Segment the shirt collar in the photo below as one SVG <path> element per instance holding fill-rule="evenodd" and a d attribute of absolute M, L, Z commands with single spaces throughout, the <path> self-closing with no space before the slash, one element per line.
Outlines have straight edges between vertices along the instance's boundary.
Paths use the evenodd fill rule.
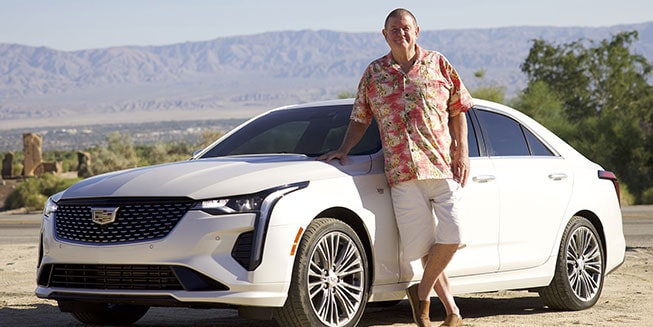
<path fill-rule="evenodd" d="M 392 55 L 391 51 L 384 57 L 384 61 L 387 66 L 389 66 L 400 65 L 395 60 Z M 416 48 L 417 60 L 416 58 L 415 64 L 417 64 L 422 61 L 425 55 L 425 53 L 420 46 L 416 44 L 415 46 Z"/>

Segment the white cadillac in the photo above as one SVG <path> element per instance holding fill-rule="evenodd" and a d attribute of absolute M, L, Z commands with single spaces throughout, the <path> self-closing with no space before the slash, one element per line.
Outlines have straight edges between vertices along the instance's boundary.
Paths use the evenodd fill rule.
<path fill-rule="evenodd" d="M 38 264 L 36 296 L 57 301 L 61 310 L 88 324 L 130 324 L 141 318 L 151 306 L 237 308 L 242 316 L 274 319 L 282 326 L 356 326 L 368 302 L 390 302 L 404 299 L 406 286 L 421 277 L 420 263 L 403 264 L 388 186 L 383 171 L 383 157 L 377 127 L 373 124 L 345 164 L 318 161 L 315 157 L 339 146 L 348 124 L 352 99 L 277 108 L 249 120 L 194 156 L 191 160 L 109 173 L 89 178 L 50 198 L 44 208 Z M 463 237 L 467 246 L 456 254 L 447 270 L 455 293 L 463 293 L 518 289 L 537 291 L 550 308 L 580 311 L 597 303 L 606 275 L 624 262 L 625 246 L 618 195 L 619 187 L 615 175 L 587 159 L 542 126 L 516 110 L 480 99 L 468 114 L 471 175 L 464 192 Z"/>

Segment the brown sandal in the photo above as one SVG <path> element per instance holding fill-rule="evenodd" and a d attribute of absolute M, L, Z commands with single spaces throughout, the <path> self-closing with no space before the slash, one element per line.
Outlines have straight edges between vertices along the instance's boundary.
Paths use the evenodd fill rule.
<path fill-rule="evenodd" d="M 432 325 L 429 317 L 430 311 L 430 301 L 423 301 L 419 299 L 418 292 L 418 283 L 410 287 L 406 290 L 407 296 L 412 309 L 412 313 L 414 322 L 420 327 L 431 327 Z"/>
<path fill-rule="evenodd" d="M 454 314 L 450 314 L 449 316 L 448 314 L 445 320 L 440 326 L 441 327 L 458 327 L 463 326 L 463 322 L 462 318 L 458 315 Z"/>

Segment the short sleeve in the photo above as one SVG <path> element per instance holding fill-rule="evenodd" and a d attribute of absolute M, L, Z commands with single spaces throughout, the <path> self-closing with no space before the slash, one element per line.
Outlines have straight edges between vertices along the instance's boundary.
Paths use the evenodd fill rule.
<path fill-rule="evenodd" d="M 370 67 L 368 66 L 359 83 L 357 93 L 355 98 L 351 115 L 350 119 L 357 122 L 369 125 L 373 118 L 373 113 L 371 109 L 368 94 L 368 84 L 372 82 L 370 71 Z"/>
<path fill-rule="evenodd" d="M 473 99 L 471 95 L 464 85 L 457 71 L 444 56 L 441 56 L 443 72 L 447 73 L 452 86 L 450 90 L 450 94 L 448 106 L 450 116 L 455 116 L 472 108 L 474 104 Z"/>

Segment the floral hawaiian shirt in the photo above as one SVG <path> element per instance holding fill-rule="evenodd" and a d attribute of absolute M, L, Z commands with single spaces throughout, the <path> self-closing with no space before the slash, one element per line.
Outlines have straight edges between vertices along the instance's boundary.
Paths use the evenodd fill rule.
<path fill-rule="evenodd" d="M 384 150 L 386 175 L 390 186 L 414 179 L 431 179 L 452 178 L 450 148 L 452 140 L 448 126 L 449 118 L 469 110 L 473 105 L 473 100 L 454 68 L 442 54 L 436 51 L 424 50 L 417 46 L 418 59 L 406 74 L 390 53 L 374 61 L 367 67 L 360 82 L 351 117 L 353 121 L 369 124 L 374 117 L 379 127 Z"/>

